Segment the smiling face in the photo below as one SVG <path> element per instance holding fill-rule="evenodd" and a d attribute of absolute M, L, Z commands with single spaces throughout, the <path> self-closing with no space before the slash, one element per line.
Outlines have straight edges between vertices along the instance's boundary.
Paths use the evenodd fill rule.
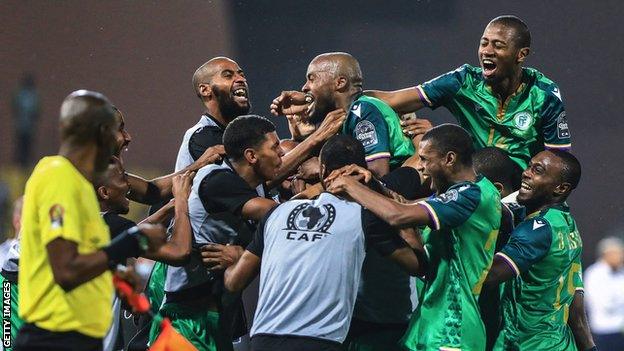
<path fill-rule="evenodd" d="M 563 163 L 558 157 L 547 151 L 542 151 L 532 158 L 527 168 L 522 174 L 522 180 L 520 189 L 517 198 L 518 202 L 530 209 L 537 209 L 546 204 L 553 202 L 553 199 L 561 195 L 563 187 L 568 183 L 564 183 L 561 176 L 563 167 Z"/>
<path fill-rule="evenodd" d="M 518 48 L 514 40 L 515 36 L 515 29 L 500 23 L 494 22 L 488 25 L 485 29 L 479 45 L 478 56 L 484 79 L 489 83 L 495 83 L 511 77 L 519 69 L 524 58 L 528 53 L 528 48 Z"/>
<path fill-rule="evenodd" d="M 251 107 L 249 96 L 249 88 L 244 73 L 237 63 L 229 59 L 224 58 L 216 61 L 211 68 L 212 78 L 209 83 L 199 83 L 199 92 L 206 91 L 207 86 L 209 86 L 211 95 L 216 99 L 221 114 L 229 119 L 233 119 L 238 116 L 247 114 Z"/>
<path fill-rule="evenodd" d="M 115 109 L 115 118 L 119 124 L 119 128 L 115 133 L 116 146 L 116 150 L 114 154 L 116 157 L 120 157 L 121 152 L 127 149 L 128 146 L 132 139 L 129 133 L 125 127 L 125 122 L 123 114 L 117 109 Z"/>
<path fill-rule="evenodd" d="M 309 64 L 306 75 L 306 82 L 302 88 L 303 92 L 313 95 L 314 99 L 314 103 L 310 115 L 310 121 L 313 123 L 320 123 L 328 113 L 336 108 L 336 103 L 333 94 L 335 90 L 335 75 L 331 67 L 331 63 L 323 59 L 315 59 Z"/>
<path fill-rule="evenodd" d="M 280 141 L 276 132 L 271 132 L 266 134 L 264 139 L 258 146 L 254 148 L 255 163 L 253 165 L 254 171 L 263 181 L 270 181 L 276 177 L 282 162 L 281 156 L 285 155 L 280 145 Z"/>
<path fill-rule="evenodd" d="M 129 200 L 126 198 L 129 191 L 129 185 L 127 175 L 120 162 L 109 163 L 105 178 L 104 184 L 98 190 L 98 196 L 100 196 L 101 201 L 106 205 L 106 209 L 117 214 L 127 214 L 129 211 Z"/>
<path fill-rule="evenodd" d="M 423 182 L 430 181 L 430 189 L 439 194 L 447 190 L 449 184 L 447 177 L 447 173 L 446 166 L 447 160 L 446 156 L 441 153 L 436 149 L 431 140 L 425 140 L 420 142 L 418 151 L 419 155 L 419 159 L 417 165 L 417 169 L 422 178 Z"/>

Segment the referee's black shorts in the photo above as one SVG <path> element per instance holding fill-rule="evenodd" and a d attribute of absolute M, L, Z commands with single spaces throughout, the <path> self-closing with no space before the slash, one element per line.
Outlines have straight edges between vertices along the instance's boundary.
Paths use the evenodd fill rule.
<path fill-rule="evenodd" d="M 27 323 L 22 326 L 18 333 L 13 350 L 18 351 L 103 351 L 103 339 L 93 338 L 74 331 L 66 332 L 53 332 L 38 327 L 33 324 Z"/>

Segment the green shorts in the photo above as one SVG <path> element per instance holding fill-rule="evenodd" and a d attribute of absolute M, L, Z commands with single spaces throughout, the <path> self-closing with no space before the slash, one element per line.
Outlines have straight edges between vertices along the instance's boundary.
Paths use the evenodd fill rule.
<path fill-rule="evenodd" d="M 3 292 L 2 305 L 2 314 L 3 326 L 8 319 L 10 326 L 10 338 L 6 339 L 4 334 L 2 338 L 2 345 L 4 349 L 9 351 L 13 349 L 13 345 L 18 331 L 22 326 L 24 322 L 18 315 L 18 285 L 7 280 L 0 274 L 0 280 Z M 10 312 L 9 318 L 5 318 L 5 302 L 10 302 Z M 10 301 L 11 302 L 5 300 L 5 292 L 10 292 Z"/>
<path fill-rule="evenodd" d="M 150 330 L 150 346 L 155 341 L 160 332 L 160 323 L 163 317 L 167 317 L 171 320 L 173 328 L 188 340 L 200 351 L 233 351 L 231 338 L 220 332 L 219 323 L 219 312 L 208 310 L 195 301 L 193 304 L 169 303 L 164 304 L 160 310 L 159 314 L 155 317 Z"/>
<path fill-rule="evenodd" d="M 165 291 L 164 293 L 164 288 L 166 277 L 167 269 L 167 265 L 161 262 L 156 261 L 154 265 L 147 284 L 145 291 L 145 293 L 151 305 L 151 311 L 155 316 L 158 312 L 163 302 Z"/>

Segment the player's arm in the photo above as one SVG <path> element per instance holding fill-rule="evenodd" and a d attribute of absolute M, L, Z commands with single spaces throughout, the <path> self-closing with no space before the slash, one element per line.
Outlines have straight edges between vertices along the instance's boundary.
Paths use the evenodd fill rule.
<path fill-rule="evenodd" d="M 576 344 L 579 350 L 592 350 L 595 346 L 591 332 L 588 323 L 584 305 L 584 294 L 582 290 L 576 290 L 573 301 L 570 307 L 570 311 L 569 315 L 568 324 L 571 329 L 575 339 Z"/>
<path fill-rule="evenodd" d="M 534 264 L 543 259 L 549 251 L 552 240 L 550 225 L 543 218 L 538 217 L 526 220 L 518 225 L 513 231 L 507 244 L 494 257 L 493 263 L 483 285 L 496 285 L 514 278 L 526 271 Z"/>
<path fill-rule="evenodd" d="M 222 145 L 217 145 L 207 148 L 203 155 L 192 164 L 182 170 L 171 174 L 148 180 L 133 174 L 128 174 L 128 180 L 130 187 L 130 192 L 128 196 L 131 200 L 145 204 L 151 205 L 164 200 L 168 199 L 172 197 L 172 180 L 174 176 L 183 174 L 190 171 L 193 172 L 204 166 L 215 162 L 221 159 L 221 155 L 226 154 Z"/>
<path fill-rule="evenodd" d="M 339 131 L 346 117 L 346 112 L 342 109 L 337 109 L 327 114 L 322 123 L 315 132 L 282 157 L 282 163 L 274 179 L 267 183 L 268 188 L 272 188 L 278 185 L 287 177 L 294 172 L 299 165 L 306 160 L 328 139 Z"/>
<path fill-rule="evenodd" d="M 165 263 L 169 265 L 176 266 L 182 265 L 188 261 L 191 255 L 193 234 L 188 213 L 188 199 L 192 184 L 194 173 L 190 172 L 186 172 L 185 174 L 176 176 L 173 179 L 174 209 L 175 217 L 172 235 L 169 241 L 153 252 L 147 252 L 143 257 Z"/>
<path fill-rule="evenodd" d="M 253 279 L 259 273 L 264 247 L 264 234 L 266 222 L 271 215 L 272 211 L 270 211 L 261 219 L 253 236 L 252 240 L 235 264 L 228 267 L 224 274 L 224 284 L 226 289 L 233 292 L 243 290 Z"/>
<path fill-rule="evenodd" d="M 540 112 L 542 120 L 542 133 L 545 149 L 558 149 L 568 151 L 571 149 L 571 138 L 563 102 L 561 98 L 561 93 L 558 87 L 554 84 L 546 89 L 549 89 L 543 103 L 542 111 Z"/>
<path fill-rule="evenodd" d="M 382 100 L 400 114 L 415 112 L 425 106 L 420 97 L 420 95 L 416 87 L 407 88 L 393 91 L 368 90 L 363 92 L 366 95 L 371 96 Z"/>
<path fill-rule="evenodd" d="M 160 223 L 162 224 L 166 222 L 170 221 L 174 214 L 175 202 L 174 198 L 166 204 L 160 208 L 155 212 L 138 223 Z"/>

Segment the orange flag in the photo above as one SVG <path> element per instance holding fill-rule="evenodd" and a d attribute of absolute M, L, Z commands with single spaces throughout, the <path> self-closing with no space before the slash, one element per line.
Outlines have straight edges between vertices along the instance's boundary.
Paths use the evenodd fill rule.
<path fill-rule="evenodd" d="M 168 318 L 164 318 L 161 323 L 161 333 L 150 348 L 149 351 L 198 351 L 197 348 L 176 331 L 172 326 L 170 321 Z"/>

